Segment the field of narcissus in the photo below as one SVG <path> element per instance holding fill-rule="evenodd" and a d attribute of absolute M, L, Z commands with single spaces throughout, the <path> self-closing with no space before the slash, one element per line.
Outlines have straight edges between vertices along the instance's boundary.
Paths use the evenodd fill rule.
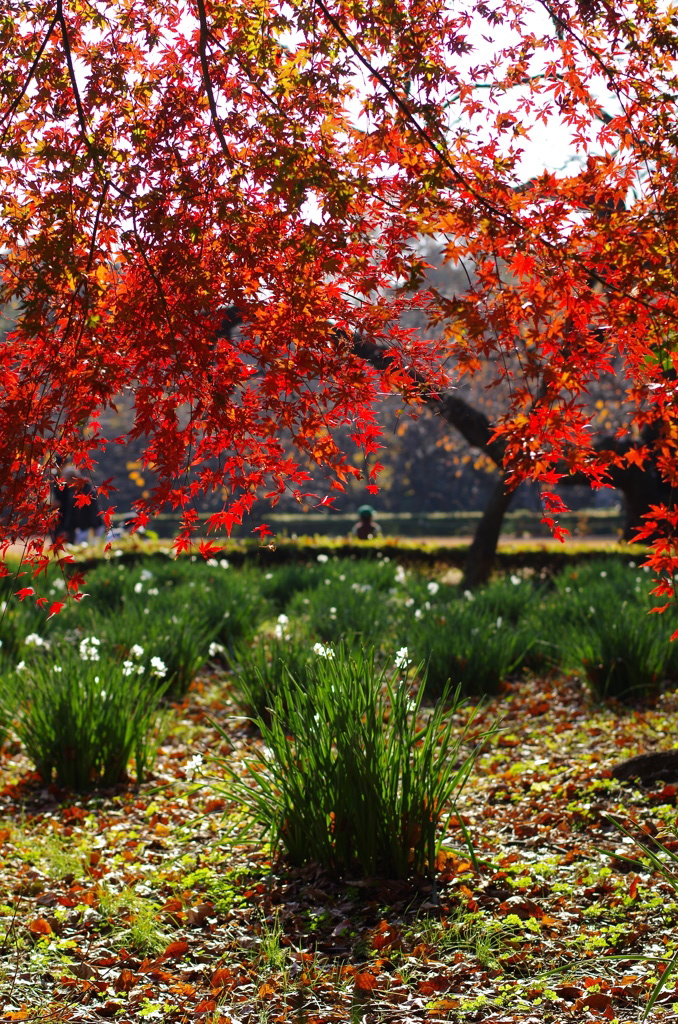
<path fill-rule="evenodd" d="M 444 568 L 424 572 L 386 559 L 354 560 L 312 555 L 269 571 L 156 557 L 123 566 L 113 558 L 88 573 L 86 598 L 49 620 L 34 605 L 9 599 L 0 628 L 2 719 L 0 986 L 3 1020 L 204 1022 L 445 1021 L 523 1022 L 676 1020 L 678 972 L 666 971 L 677 949 L 676 775 L 624 783 L 611 770 L 632 755 L 672 748 L 676 710 L 676 655 L 668 642 L 673 622 L 647 613 L 650 578 L 628 558 L 574 565 L 556 576 L 519 570 L 479 591 L 464 592 Z M 45 585 L 58 597 L 66 583 L 56 574 Z"/>

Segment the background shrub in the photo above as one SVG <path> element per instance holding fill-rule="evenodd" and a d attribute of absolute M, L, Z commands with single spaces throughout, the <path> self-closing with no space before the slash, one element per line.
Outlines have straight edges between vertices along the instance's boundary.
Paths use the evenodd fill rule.
<path fill-rule="evenodd" d="M 501 683 L 520 667 L 533 642 L 526 632 L 504 622 L 501 615 L 496 615 L 479 601 L 462 598 L 436 605 L 426 602 L 422 608 L 414 608 L 401 621 L 399 640 L 416 661 L 424 662 L 426 666 L 426 691 L 429 696 L 439 696 L 448 682 L 453 686 L 459 685 L 464 693 L 470 695 L 485 695 L 497 693 Z"/>

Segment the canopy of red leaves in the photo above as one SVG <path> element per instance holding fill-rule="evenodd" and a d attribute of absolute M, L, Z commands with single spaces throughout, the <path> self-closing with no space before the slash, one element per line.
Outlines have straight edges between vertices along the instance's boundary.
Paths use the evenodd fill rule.
<path fill-rule="evenodd" d="M 103 445 L 98 415 L 126 393 L 134 396 L 133 436 L 145 438 L 145 461 L 159 483 L 143 504 L 146 515 L 168 505 L 183 511 L 184 543 L 196 524 L 195 500 L 201 493 L 224 492 L 224 507 L 209 522 L 214 530 L 229 531 L 262 495 L 273 501 L 288 486 L 302 495 L 307 475 L 280 443 L 283 433 L 339 481 L 358 471 L 333 439 L 332 427 L 349 424 L 356 444 L 376 449 L 373 403 L 384 389 L 436 393 L 488 359 L 512 382 L 512 404 L 498 428 L 513 479 L 533 478 L 550 488 L 564 471 L 585 471 L 595 484 L 605 484 L 606 463 L 591 448 L 586 391 L 620 357 L 637 431 L 652 427 L 652 458 L 669 482 L 676 476 L 674 239 L 676 235 L 675 20 L 670 7 L 643 0 L 614 8 L 607 3 L 475 2 L 319 0 L 312 4 L 139 0 L 76 3 L 29 0 L 2 20 L 0 241 L 3 299 L 13 303 L 14 327 L 0 349 L 0 498 L 3 542 L 44 535 L 51 517 L 49 485 L 56 456 L 72 456 L 80 467 L 92 468 Z M 547 124 L 571 137 L 569 170 L 525 178 L 521 156 Z M 425 289 L 421 238 L 442 240 L 446 260 L 469 269 L 469 290 L 454 297 Z M 379 374 L 354 352 L 355 331 L 385 348 L 393 357 Z M 435 341 L 404 327 L 403 313 L 425 308 Z M 673 520 L 659 507 L 647 532 L 673 535 Z"/>

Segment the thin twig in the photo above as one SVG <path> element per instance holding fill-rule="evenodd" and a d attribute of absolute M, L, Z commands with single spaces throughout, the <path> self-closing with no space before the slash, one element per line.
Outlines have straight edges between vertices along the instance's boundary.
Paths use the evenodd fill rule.
<path fill-rule="evenodd" d="M 11 125 L 11 118 L 18 108 L 23 98 L 24 97 L 36 71 L 37 67 L 51 35 L 58 21 L 58 15 L 55 15 L 50 24 L 42 43 L 30 68 L 22 89 L 10 106 L 6 113 L 5 117 L 7 125 L 0 139 L 0 145 L 3 144 Z"/>
<path fill-rule="evenodd" d="M 207 52 L 207 43 L 210 35 L 207 20 L 205 8 L 203 0 L 196 0 L 200 24 L 199 47 L 199 52 L 203 84 L 208 99 L 213 126 L 225 157 L 231 166 L 235 163 L 222 129 L 210 76 Z"/>

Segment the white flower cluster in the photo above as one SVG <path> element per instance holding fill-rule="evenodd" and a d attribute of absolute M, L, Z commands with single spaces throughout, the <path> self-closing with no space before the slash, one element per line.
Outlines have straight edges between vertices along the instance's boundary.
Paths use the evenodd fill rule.
<path fill-rule="evenodd" d="M 418 620 L 422 618 L 425 611 L 430 611 L 432 606 L 429 601 L 425 601 L 422 606 L 422 608 L 416 608 L 414 614 L 414 618 Z"/>
<path fill-rule="evenodd" d="M 410 694 L 408 685 L 405 681 L 401 681 L 398 693 L 398 697 L 402 694 L 405 698 L 405 707 L 408 714 L 413 714 L 417 709 L 417 700 Z"/>
<path fill-rule="evenodd" d="M 162 678 L 167 674 L 167 667 L 160 657 L 154 656 L 150 658 L 151 674 L 152 675 Z"/>
<path fill-rule="evenodd" d="M 187 761 L 184 770 L 186 779 L 189 781 L 193 778 L 196 772 L 202 767 L 203 761 L 202 754 L 196 754 Z"/>
<path fill-rule="evenodd" d="M 289 639 L 289 634 L 286 627 L 289 625 L 289 617 L 282 612 L 278 617 L 274 632 L 277 639 L 284 640 Z"/>
<path fill-rule="evenodd" d="M 99 649 L 101 641 L 95 637 L 85 637 L 80 641 L 79 648 L 79 655 L 82 660 L 96 661 L 100 660 L 100 653 Z"/>
<path fill-rule="evenodd" d="M 430 595 L 434 596 L 439 592 L 440 586 L 438 582 L 434 581 L 430 581 L 427 585 L 427 589 Z"/>
<path fill-rule="evenodd" d="M 226 648 L 221 644 L 216 642 L 212 642 L 209 647 L 208 651 L 208 655 L 210 658 L 214 658 L 219 655 L 226 653 Z"/>
<path fill-rule="evenodd" d="M 405 584 L 407 577 L 406 571 L 402 565 L 398 565 L 396 568 L 395 577 L 395 582 L 400 585 Z"/>
<path fill-rule="evenodd" d="M 24 643 L 30 647 L 43 648 L 49 651 L 51 644 L 36 633 L 31 633 L 25 637 Z"/>
<path fill-rule="evenodd" d="M 328 554 L 323 553 L 319 553 L 317 556 L 317 562 L 323 564 L 328 562 L 329 558 Z"/>
<path fill-rule="evenodd" d="M 399 670 L 401 669 L 405 669 L 409 666 L 410 662 L 408 649 L 407 647 L 403 647 L 397 651 L 395 657 L 395 668 Z"/>
<path fill-rule="evenodd" d="M 130 676 L 134 674 L 144 675 L 146 667 L 136 661 L 131 660 L 131 658 L 139 659 L 143 656 L 144 650 L 141 646 L 134 644 L 130 650 L 130 659 L 123 661 L 122 666 L 122 672 L 123 676 Z M 157 677 L 162 678 L 167 674 L 167 667 L 160 657 L 154 656 L 150 660 L 150 674 Z"/>
<path fill-rule="evenodd" d="M 318 656 L 330 660 L 334 659 L 335 655 L 334 649 L 330 646 L 326 646 L 321 643 L 316 643 L 313 648 L 313 652 Z"/>

